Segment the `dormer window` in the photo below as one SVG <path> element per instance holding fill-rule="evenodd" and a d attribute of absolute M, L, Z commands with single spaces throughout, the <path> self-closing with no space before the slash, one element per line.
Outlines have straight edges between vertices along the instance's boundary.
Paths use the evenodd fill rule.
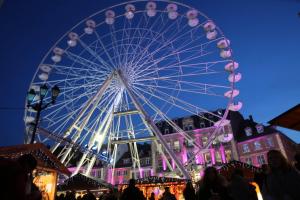
<path fill-rule="evenodd" d="M 128 159 L 123 159 L 123 164 L 129 164 L 130 162 L 130 158 L 126 158 Z"/>
<path fill-rule="evenodd" d="M 247 127 L 243 130 L 245 130 L 246 136 L 252 136 L 252 129 L 249 127 Z"/>
<path fill-rule="evenodd" d="M 257 124 L 256 127 L 257 133 L 259 133 L 259 134 L 264 132 L 264 126 L 261 124 Z"/>
<path fill-rule="evenodd" d="M 205 124 L 202 120 L 200 123 L 200 128 L 205 128 Z"/>
<path fill-rule="evenodd" d="M 165 129 L 164 132 L 164 134 L 169 134 L 169 132 L 170 134 L 169 129 Z"/>

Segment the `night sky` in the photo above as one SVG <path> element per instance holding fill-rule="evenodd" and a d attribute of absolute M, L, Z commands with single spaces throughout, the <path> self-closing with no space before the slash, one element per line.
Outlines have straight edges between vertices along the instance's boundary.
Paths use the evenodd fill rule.
<path fill-rule="evenodd" d="M 265 124 L 271 119 L 299 103 L 300 95 L 300 53 L 299 49 L 300 41 L 300 18 L 297 14 L 300 10 L 300 1 L 294 0 L 242 0 L 229 0 L 225 1 L 217 0 L 186 0 L 180 1 L 192 6 L 206 14 L 216 22 L 231 41 L 235 59 L 240 63 L 240 71 L 243 75 L 243 79 L 237 86 L 241 92 L 239 98 L 245 104 L 241 112 L 247 118 L 251 113 L 255 120 Z M 82 19 L 99 10 L 122 1 L 112 0 L 50 0 L 46 1 L 34 0 L 7 0 L 1 5 L 0 12 L 0 79 L 1 83 L 0 114 L 1 131 L 0 136 L 0 146 L 18 144 L 23 142 L 24 128 L 23 116 L 24 112 L 25 97 L 32 78 L 42 58 L 55 42 L 70 28 Z M 299 144 L 300 140 L 300 132 L 282 130 Z"/>

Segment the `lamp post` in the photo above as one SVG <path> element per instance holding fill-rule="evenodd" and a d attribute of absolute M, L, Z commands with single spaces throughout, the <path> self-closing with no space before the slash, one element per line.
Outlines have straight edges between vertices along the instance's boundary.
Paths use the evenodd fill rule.
<path fill-rule="evenodd" d="M 45 84 L 41 86 L 40 87 L 39 93 L 33 89 L 30 90 L 27 95 L 27 107 L 30 108 L 34 109 L 37 113 L 36 113 L 34 125 L 31 139 L 30 144 L 33 144 L 34 142 L 38 124 L 39 122 L 40 115 L 42 110 L 46 109 L 50 104 L 54 104 L 60 92 L 60 91 L 59 87 L 55 85 L 55 86 L 51 88 L 51 101 L 45 103 L 44 100 L 45 97 L 48 91 L 48 88 L 46 84 Z M 38 95 L 39 99 L 40 100 L 34 101 L 34 100 Z"/>

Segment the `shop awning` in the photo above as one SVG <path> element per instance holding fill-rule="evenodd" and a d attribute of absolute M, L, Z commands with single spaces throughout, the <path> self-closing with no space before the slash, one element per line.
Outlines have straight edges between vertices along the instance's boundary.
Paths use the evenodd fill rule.
<path fill-rule="evenodd" d="M 36 159 L 38 164 L 37 164 L 39 168 L 44 168 L 54 170 L 69 176 L 71 174 L 67 168 L 53 155 L 47 147 L 40 143 L 37 143 L 33 144 L 26 144 L 18 145 L 14 146 L 0 147 L 0 156 L 12 159 L 16 159 L 22 155 L 26 154 L 30 154 L 34 156 Z"/>
<path fill-rule="evenodd" d="M 136 184 L 150 184 L 167 183 L 182 183 L 187 181 L 188 180 L 183 179 L 167 177 L 160 177 L 154 176 L 150 176 L 148 177 L 136 179 Z"/>
<path fill-rule="evenodd" d="M 300 104 L 297 105 L 289 110 L 281 114 L 268 122 L 269 124 L 279 126 L 290 129 L 300 131 Z"/>
<path fill-rule="evenodd" d="M 112 185 L 103 181 L 94 179 L 94 178 L 86 176 L 82 174 L 79 173 L 67 179 L 63 182 L 63 184 L 58 185 L 58 189 L 59 191 L 76 190 L 74 191 L 83 190 L 88 190 L 103 189 L 112 188 Z"/>
<path fill-rule="evenodd" d="M 219 173 L 227 178 L 230 178 L 232 173 L 235 169 L 239 169 L 243 171 L 245 179 L 253 179 L 256 172 L 261 172 L 261 168 L 256 167 L 252 165 L 249 165 L 249 164 L 234 160 L 228 163 L 223 165 L 219 170 Z"/>

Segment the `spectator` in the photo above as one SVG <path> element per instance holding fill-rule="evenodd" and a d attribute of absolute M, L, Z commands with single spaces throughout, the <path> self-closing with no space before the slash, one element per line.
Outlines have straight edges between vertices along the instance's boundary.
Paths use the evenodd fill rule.
<path fill-rule="evenodd" d="M 227 190 L 227 183 L 225 178 L 218 174 L 217 169 L 213 167 L 209 167 L 205 169 L 204 176 L 200 183 L 199 189 L 196 194 L 196 199 L 199 200 L 231 200 Z"/>
<path fill-rule="evenodd" d="M 176 199 L 175 195 L 170 192 L 169 187 L 165 187 L 165 192 L 163 194 L 161 199 L 159 200 L 176 200 Z"/>
<path fill-rule="evenodd" d="M 121 200 L 145 200 L 145 198 L 142 192 L 136 187 L 135 186 L 135 181 L 134 179 L 130 179 L 129 182 L 129 186 L 124 190 L 122 195 L 121 196 Z"/>
<path fill-rule="evenodd" d="M 193 187 L 192 182 L 188 181 L 184 190 L 183 191 L 183 195 L 185 199 L 186 200 L 195 200 L 195 191 Z"/>
<path fill-rule="evenodd" d="M 263 199 L 266 200 L 272 199 L 273 200 L 300 200 L 300 175 L 298 171 L 291 166 L 281 152 L 277 150 L 270 150 L 267 155 L 268 163 L 270 168 L 270 172 L 267 176 L 265 182 L 263 186 Z"/>
<path fill-rule="evenodd" d="M 263 164 L 261 167 L 261 170 L 263 171 L 256 173 L 255 172 L 254 179 L 254 183 L 255 181 L 258 185 L 260 189 L 261 190 L 263 186 L 263 182 L 264 183 L 268 173 L 269 173 L 269 168 L 267 164 Z"/>
<path fill-rule="evenodd" d="M 154 192 L 152 192 L 150 197 L 149 200 L 155 200 L 155 196 Z"/>
<path fill-rule="evenodd" d="M 245 180 L 244 176 L 243 171 L 239 169 L 235 169 L 232 174 L 231 178 L 231 182 L 229 186 L 229 193 L 233 200 L 257 200 L 257 196 L 256 194 L 255 187 L 250 184 Z"/>

